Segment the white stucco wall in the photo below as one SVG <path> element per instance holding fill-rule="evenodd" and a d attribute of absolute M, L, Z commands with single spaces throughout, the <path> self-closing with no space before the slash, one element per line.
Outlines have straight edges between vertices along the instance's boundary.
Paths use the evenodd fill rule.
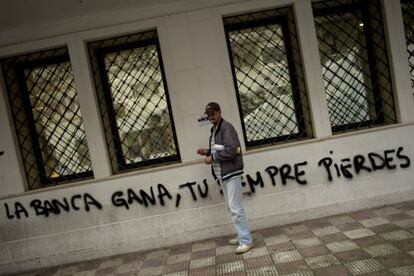
<path fill-rule="evenodd" d="M 94 180 L 59 186 L 47 189 L 25 192 L 25 180 L 14 138 L 14 128 L 8 112 L 3 80 L 0 87 L 0 151 L 6 152 L 0 158 L 0 273 L 48 266 L 180 243 L 232 233 L 232 225 L 217 186 L 210 175 L 210 168 L 201 162 L 194 150 L 207 144 L 209 127 L 199 127 L 197 121 L 206 103 L 213 100 L 221 103 L 224 117 L 235 125 L 240 137 L 242 132 L 222 22 L 222 16 L 294 4 L 310 103 L 315 138 L 306 141 L 290 143 L 249 151 L 245 155 L 246 174 L 256 177 L 258 171 L 263 178 L 263 187 L 256 186 L 256 192 L 246 196 L 247 213 L 253 229 L 298 221 L 338 213 L 407 200 L 414 199 L 413 169 L 414 155 L 414 103 L 410 89 L 408 63 L 401 48 L 405 44 L 398 11 L 399 1 L 390 1 L 384 6 L 387 18 L 387 30 L 398 30 L 389 46 L 392 75 L 399 84 L 394 86 L 399 122 L 395 125 L 333 136 L 330 130 L 310 4 L 308 0 L 273 1 L 215 1 L 215 6 L 199 7 L 195 10 L 174 6 L 161 6 L 156 10 L 137 13 L 135 17 L 128 11 L 117 11 L 117 16 L 125 14 L 125 21 L 112 17 L 91 19 L 93 28 L 85 29 L 85 22 L 55 25 L 49 32 L 44 29 L 36 36 L 29 27 L 0 42 L 0 56 L 8 56 L 63 45 L 68 45 L 95 176 Z M 182 162 L 178 164 L 113 176 L 109 164 L 84 42 L 98 39 L 151 29 L 157 28 Z M 349 169 L 354 178 L 336 177 L 333 168 L 333 181 L 328 181 L 326 170 L 317 164 L 323 157 L 331 156 L 336 163 L 359 154 L 367 157 L 372 152 L 383 155 L 385 150 L 396 150 L 389 153 L 396 168 L 356 173 L 352 165 Z M 131 188 L 137 195 L 140 189 L 149 192 L 153 186 L 157 204 L 146 207 L 137 203 L 130 204 L 129 209 L 114 206 L 111 196 L 118 191 L 125 193 Z M 308 182 L 304 186 L 290 179 L 284 186 L 277 174 L 275 187 L 265 169 L 269 167 L 304 162 L 302 179 Z M 37 215 L 30 204 L 36 198 L 43 203 L 56 199 L 61 201 L 65 198 L 74 201 L 75 208 L 61 214 Z M 195 181 L 204 190 L 203 179 L 209 184 L 208 196 L 204 199 L 195 187 L 196 201 L 188 189 L 179 185 Z M 100 210 L 93 204 L 87 212 L 83 200 L 87 193 L 103 206 Z M 163 197 L 165 204 L 161 206 L 157 191 L 158 184 L 162 184 L 173 198 Z M 401 168 L 400 164 L 406 164 L 406 159 L 396 157 L 398 147 L 404 147 L 401 154 L 412 160 L 409 168 Z M 16 202 L 29 211 L 27 217 L 21 212 L 21 219 L 16 218 Z M 182 198 L 176 207 L 178 193 Z M 250 191 L 248 184 L 244 189 L 246 193 Z"/>

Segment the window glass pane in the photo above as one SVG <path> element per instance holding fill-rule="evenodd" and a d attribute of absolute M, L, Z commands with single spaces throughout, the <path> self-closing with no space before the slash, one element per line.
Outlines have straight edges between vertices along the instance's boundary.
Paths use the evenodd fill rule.
<path fill-rule="evenodd" d="M 79 150 L 79 145 L 77 141 L 85 141 L 85 136 L 72 73 L 70 63 L 66 62 L 32 69 L 26 69 L 24 72 L 35 124 L 46 172 L 49 177 L 55 177 L 80 173 L 91 170 L 91 164 L 86 146 L 81 154 Z M 72 157 L 77 155 L 77 159 Z"/>
<path fill-rule="evenodd" d="M 405 1 L 403 0 L 402 2 L 403 22 L 404 20 L 405 35 L 407 44 L 407 48 L 409 59 L 410 73 L 413 91 L 413 96 L 414 94 L 414 2 L 412 1 Z"/>
<path fill-rule="evenodd" d="M 281 141 L 308 136 L 305 127 L 305 121 L 309 126 L 311 121 L 307 121 L 307 101 L 303 86 L 303 81 L 297 45 L 296 44 L 293 18 L 288 9 L 225 18 L 226 32 L 233 65 L 233 70 L 243 122 L 244 132 L 248 147 L 263 144 L 269 144 Z"/>
<path fill-rule="evenodd" d="M 324 83 L 331 125 L 334 132 L 366 127 L 371 127 L 375 125 L 395 122 L 395 113 L 387 58 L 379 3 L 375 1 L 355 1 L 334 0 L 313 3 L 315 18 L 315 22 L 321 60 Z"/>
<path fill-rule="evenodd" d="M 113 101 L 114 105 L 117 127 L 121 138 L 123 154 L 126 160 L 127 164 L 137 162 L 144 160 L 150 160 L 177 154 L 174 141 L 168 110 L 166 95 L 164 90 L 157 52 L 155 45 L 151 45 L 144 48 L 137 48 L 109 54 L 105 56 L 105 63 Z"/>
<path fill-rule="evenodd" d="M 67 49 L 59 48 L 46 51 L 4 59 L 1 61 L 10 107 L 12 113 L 21 155 L 27 179 L 28 189 L 34 189 L 84 178 L 92 177 L 92 168 L 81 113 L 79 107 L 76 88 Z"/>
<path fill-rule="evenodd" d="M 235 62 L 235 69 L 238 86 L 238 90 L 242 106 L 248 141 L 258 140 L 271 138 L 298 132 L 297 122 L 291 83 L 283 38 L 281 32 L 281 26 L 273 24 L 263 27 L 251 28 L 229 32 L 229 37 Z"/>
<path fill-rule="evenodd" d="M 113 170 L 115 173 L 130 169 L 151 166 L 169 162 L 175 162 L 180 160 L 179 153 L 165 79 L 156 30 L 142 33 L 93 42 L 89 44 L 89 50 L 99 104 Z"/>
<path fill-rule="evenodd" d="M 323 17 L 317 17 L 315 20 L 318 27 L 317 33 L 320 44 L 319 46 L 322 58 L 322 69 L 330 117 L 332 126 L 337 126 L 370 120 L 376 116 L 373 106 L 374 101 L 368 101 L 369 97 L 367 91 L 372 91 L 368 62 L 366 44 L 364 34 L 363 23 L 356 14 L 346 13 L 339 15 L 331 15 Z"/>

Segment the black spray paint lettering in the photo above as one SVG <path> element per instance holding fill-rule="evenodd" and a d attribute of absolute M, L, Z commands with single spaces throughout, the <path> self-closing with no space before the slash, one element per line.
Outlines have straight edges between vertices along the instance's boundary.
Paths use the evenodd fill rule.
<path fill-rule="evenodd" d="M 195 186 L 196 184 L 195 180 L 194 182 L 188 182 L 184 184 L 179 185 L 180 190 L 181 189 L 185 187 L 188 187 L 189 191 L 190 190 L 192 197 L 194 201 L 197 201 L 197 197 L 193 188 L 194 184 Z"/>
<path fill-rule="evenodd" d="M 149 187 L 149 192 L 140 189 L 138 193 L 131 189 L 127 190 L 126 197 L 123 191 L 117 191 L 112 194 L 111 199 L 112 204 L 117 207 L 124 207 L 129 210 L 131 204 L 136 203 L 143 205 L 147 207 L 151 205 L 156 205 L 157 201 L 157 197 L 161 206 L 165 206 L 166 200 L 173 200 L 173 196 L 166 187 L 162 184 L 157 184 L 157 195 L 155 195 L 153 186 Z M 195 201 L 198 199 L 197 194 L 193 186 L 196 185 L 198 193 L 202 198 L 208 197 L 208 187 L 207 180 L 203 179 L 204 188 L 196 182 L 188 182 L 179 186 L 180 189 L 187 187 L 189 189 L 193 199 Z M 180 203 L 181 198 L 181 194 L 177 193 L 176 196 L 176 207 L 178 207 Z"/>
<path fill-rule="evenodd" d="M 179 185 L 179 189 L 188 188 L 188 189 L 190 192 L 194 201 L 197 201 L 198 199 L 197 195 L 194 189 L 195 184 L 196 185 L 198 193 L 202 198 L 206 198 L 208 195 L 208 184 L 206 179 L 203 180 L 204 191 L 203 188 L 196 182 L 188 182 L 184 184 Z M 177 208 L 178 207 L 177 203 L 179 203 L 179 199 L 176 203 Z"/>
<path fill-rule="evenodd" d="M 4 203 L 5 208 L 6 210 L 6 214 L 8 219 L 12 219 L 16 217 L 18 219 L 22 218 L 21 217 L 20 214 L 23 213 L 25 217 L 28 217 L 29 215 L 28 211 L 26 209 L 21 203 L 17 202 L 15 202 L 14 205 L 14 215 L 10 213 L 9 207 L 7 203 Z"/>
<path fill-rule="evenodd" d="M 372 170 L 371 168 L 364 165 L 366 159 L 365 156 L 361 155 L 356 155 L 355 157 L 354 155 L 353 161 L 355 173 L 358 174 L 362 171 L 360 170 L 364 170 L 368 172 L 371 172 Z"/>
<path fill-rule="evenodd" d="M 276 186 L 276 182 L 275 177 L 277 175 L 279 170 L 278 169 L 276 166 L 270 166 L 265 169 L 265 170 L 269 175 L 272 182 L 272 185 L 275 186 Z"/>
<path fill-rule="evenodd" d="M 1 157 L 4 153 L 4 151 L 0 151 L 0 155 Z"/>
<path fill-rule="evenodd" d="M 308 165 L 307 161 L 302 161 L 304 162 L 295 163 L 293 166 L 293 170 L 291 165 L 289 164 L 284 164 L 279 168 L 275 166 L 270 166 L 265 169 L 265 172 L 267 172 L 271 180 L 273 186 L 276 186 L 276 177 L 279 173 L 280 174 L 280 178 L 282 185 L 286 185 L 287 184 L 289 179 L 295 181 L 299 184 L 303 185 L 307 184 L 307 180 L 304 177 L 306 173 L 304 169 L 302 167 Z"/>
<path fill-rule="evenodd" d="M 291 176 L 292 167 L 288 164 L 283 164 L 279 169 L 280 174 L 281 178 L 282 184 L 285 185 L 287 184 L 287 180 L 289 179 L 294 180 L 295 178 L 292 174 Z"/>
<path fill-rule="evenodd" d="M 30 202 L 29 205 L 34 211 L 36 216 L 43 216 L 47 217 L 51 214 L 59 214 L 63 211 L 68 212 L 71 210 L 77 211 L 81 209 L 80 206 L 84 207 L 84 211 L 90 211 L 91 207 L 89 206 L 94 206 L 101 211 L 102 207 L 102 204 L 89 194 L 86 193 L 82 195 L 79 194 L 73 195 L 70 199 L 64 198 L 61 200 L 54 199 L 50 200 L 45 200 L 35 199 Z M 19 219 L 24 215 L 25 217 L 29 217 L 28 209 L 24 205 L 19 202 L 14 202 L 14 212 L 11 211 L 7 203 L 4 204 L 5 206 L 7 218 L 10 219 L 16 218 Z"/>
<path fill-rule="evenodd" d="M 368 153 L 367 156 L 359 154 L 351 158 L 342 158 L 339 163 L 334 162 L 332 157 L 325 157 L 319 160 L 318 166 L 325 168 L 329 181 L 333 181 L 333 175 L 332 168 L 334 168 L 338 179 L 342 176 L 349 179 L 354 177 L 353 170 L 358 175 L 362 171 L 371 172 L 385 169 L 394 170 L 399 166 L 401 168 L 405 168 L 409 167 L 411 162 L 409 157 L 403 153 L 404 147 L 398 147 L 397 150 L 393 149 L 386 150 L 381 154 L 373 152 Z M 331 156 L 334 151 L 330 151 Z"/>
<path fill-rule="evenodd" d="M 168 199 L 172 199 L 172 197 L 168 190 L 164 185 L 160 184 L 158 184 L 158 197 L 161 205 L 164 206 L 164 197 L 165 195 Z"/>
<path fill-rule="evenodd" d="M 203 181 L 204 187 L 204 191 L 202 191 L 202 189 L 200 185 L 197 186 L 199 193 L 200 194 L 202 198 L 206 198 L 208 195 L 208 186 L 207 179 L 204 179 Z"/>
<path fill-rule="evenodd" d="M 307 165 L 307 161 L 303 161 L 305 162 L 296 163 L 292 166 L 288 164 L 284 164 L 279 168 L 275 166 L 270 166 L 265 169 L 265 171 L 269 176 L 271 180 L 272 185 L 276 187 L 276 176 L 280 173 L 280 178 L 282 185 L 286 185 L 289 179 L 297 182 L 298 184 L 305 185 L 307 184 L 307 180 L 304 177 L 306 173 L 302 167 Z M 260 172 L 256 172 L 256 176 L 255 178 L 246 173 L 247 184 L 248 184 L 251 192 L 255 194 L 256 188 L 254 187 L 258 186 L 262 188 L 264 187 L 265 182 Z M 246 186 L 246 182 L 242 182 L 242 187 Z"/>
<path fill-rule="evenodd" d="M 404 147 L 399 147 L 396 149 L 389 149 L 380 154 L 373 152 L 364 155 L 358 154 L 351 158 L 344 158 L 337 162 L 330 156 L 319 159 L 318 166 L 324 168 L 330 182 L 334 179 L 333 173 L 337 177 L 354 178 L 354 173 L 358 175 L 361 171 L 372 172 L 386 168 L 392 170 L 399 168 L 408 168 L 411 163 L 410 158 L 403 153 Z M 94 198 L 86 193 L 84 194 L 75 194 L 69 198 L 46 200 L 42 201 L 38 199 L 31 201 L 29 205 L 35 212 L 37 216 L 48 216 L 51 214 L 59 214 L 63 212 L 78 211 L 83 207 L 85 211 L 89 211 L 92 205 L 101 211 L 102 205 Z M 127 210 L 131 204 L 136 203 L 146 206 L 156 205 L 157 199 L 162 207 L 167 200 L 174 200 L 173 196 L 163 184 L 157 184 L 157 195 L 155 195 L 154 189 L 151 185 L 148 192 L 141 189 L 137 194 L 133 189 L 128 189 L 125 196 L 123 191 L 117 191 L 112 194 L 111 199 L 114 206 L 119 207 L 124 206 Z M 269 166 L 265 170 L 269 177 L 273 186 L 276 186 L 278 177 L 282 185 L 286 185 L 290 179 L 295 181 L 299 184 L 303 185 L 307 184 L 304 167 L 309 163 L 304 161 L 293 165 L 284 164 L 279 167 L 273 166 Z M 209 190 L 207 180 L 203 179 L 203 185 L 197 184 L 197 182 L 187 182 L 179 186 L 179 189 L 188 189 L 194 201 L 197 201 L 199 197 L 207 198 Z M 16 218 L 29 217 L 29 208 L 19 202 L 9 205 L 4 203 L 7 218 L 12 219 Z M 247 183 L 252 193 L 255 193 L 257 185 L 263 189 L 265 182 L 261 173 L 257 171 L 255 176 L 246 175 Z M 175 204 L 178 208 L 181 198 L 181 194 L 177 193 L 175 199 Z M 242 187 L 246 186 L 246 182 L 242 182 Z M 333 156 L 333 150 L 329 153 Z"/>
<path fill-rule="evenodd" d="M 47 217 L 51 214 L 60 214 L 62 209 L 68 212 L 70 209 L 70 207 L 77 211 L 81 209 L 78 205 L 78 202 L 83 200 L 83 204 L 85 211 L 89 212 L 91 208 L 90 207 L 91 205 L 95 207 L 100 210 L 102 209 L 102 204 L 95 199 L 94 197 L 89 194 L 85 193 L 83 196 L 78 194 L 71 197 L 71 204 L 70 206 L 66 198 L 63 199 L 63 203 L 55 199 L 50 201 L 46 200 L 42 201 L 38 199 L 33 200 L 29 205 L 34 209 L 37 216 L 42 215 Z"/>
<path fill-rule="evenodd" d="M 178 192 L 176 199 L 176 205 L 175 203 L 176 208 L 178 208 L 180 203 L 181 197 L 181 196 Z"/>
<path fill-rule="evenodd" d="M 149 193 L 141 189 L 139 190 L 138 195 L 134 190 L 129 188 L 125 197 L 123 191 L 117 191 L 113 193 L 111 197 L 111 201 L 114 206 L 119 207 L 124 206 L 127 210 L 131 204 L 137 203 L 146 207 L 152 205 L 156 205 L 157 197 L 162 207 L 165 203 L 164 196 L 171 200 L 172 196 L 166 187 L 162 184 L 157 184 L 157 196 L 155 196 L 153 185 L 149 187 Z"/>
<path fill-rule="evenodd" d="M 353 176 L 351 172 L 348 169 L 352 167 L 350 158 L 343 158 L 345 159 L 341 159 L 341 165 L 340 167 L 343 175 L 347 178 L 353 178 Z"/>
<path fill-rule="evenodd" d="M 250 190 L 253 193 L 255 193 L 255 186 L 259 185 L 262 189 L 264 186 L 264 182 L 262 177 L 260 173 L 261 172 L 256 172 L 256 180 L 255 180 L 248 174 L 246 175 L 247 183 L 249 184 Z"/>
<path fill-rule="evenodd" d="M 400 164 L 400 168 L 407 168 L 409 167 L 411 162 L 408 156 L 401 154 L 403 150 L 403 147 L 399 147 L 397 150 L 397 151 L 396 155 L 398 159 L 406 161 L 405 162 Z"/>
<path fill-rule="evenodd" d="M 304 170 L 300 170 L 300 167 L 305 166 L 307 165 L 307 161 L 303 161 L 303 162 L 295 164 L 294 166 L 295 170 L 295 179 L 297 182 L 298 183 L 302 185 L 306 185 L 307 183 L 306 179 L 301 179 L 301 177 L 305 175 L 305 171 Z"/>

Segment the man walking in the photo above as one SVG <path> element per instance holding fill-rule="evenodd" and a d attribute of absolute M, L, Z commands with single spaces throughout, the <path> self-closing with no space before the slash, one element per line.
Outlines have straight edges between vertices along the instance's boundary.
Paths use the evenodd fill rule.
<path fill-rule="evenodd" d="M 205 113 L 212 124 L 211 133 L 209 140 L 209 149 L 198 149 L 197 153 L 204 156 L 204 163 L 211 164 L 213 176 L 219 183 L 223 192 L 224 197 L 231 215 L 233 223 L 238 234 L 237 239 L 230 239 L 229 244 L 240 244 L 236 249 L 236 254 L 241 254 L 250 250 L 253 246 L 252 239 L 245 212 L 243 201 L 243 197 L 241 185 L 241 176 L 243 173 L 243 163 L 240 144 L 237 133 L 232 124 L 228 122 L 221 117 L 221 109 L 218 103 L 210 102 L 205 109 Z"/>

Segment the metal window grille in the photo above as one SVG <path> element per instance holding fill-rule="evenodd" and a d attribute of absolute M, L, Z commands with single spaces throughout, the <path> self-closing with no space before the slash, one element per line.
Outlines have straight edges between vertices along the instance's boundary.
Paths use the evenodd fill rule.
<path fill-rule="evenodd" d="M 159 44 L 156 31 L 150 31 L 142 33 L 135 34 L 89 43 L 89 51 L 98 99 L 113 170 L 115 173 L 134 168 L 146 167 L 180 160 L 177 142 L 163 69 Z"/>
<path fill-rule="evenodd" d="M 224 24 L 235 86 L 244 135 L 247 147 L 254 147 L 310 137 L 312 132 L 309 110 L 293 14 L 291 7 L 233 16 L 224 18 Z"/>
<path fill-rule="evenodd" d="M 332 130 L 334 133 L 392 123 L 396 122 L 394 103 L 382 19 L 380 2 L 376 0 L 330 0 L 313 3 L 313 8 L 324 82 Z"/>
<path fill-rule="evenodd" d="M 414 92 L 414 2 L 406 0 L 407 1 L 402 1 L 401 5 L 402 7 L 403 19 L 405 31 L 405 36 L 406 38 L 408 55 L 409 59 L 410 72 L 413 94 Z"/>
<path fill-rule="evenodd" d="M 1 63 L 10 105 L 29 189 L 34 189 L 89 177 L 93 175 L 81 113 L 79 108 L 77 94 L 67 48 L 61 48 L 3 59 Z"/>

